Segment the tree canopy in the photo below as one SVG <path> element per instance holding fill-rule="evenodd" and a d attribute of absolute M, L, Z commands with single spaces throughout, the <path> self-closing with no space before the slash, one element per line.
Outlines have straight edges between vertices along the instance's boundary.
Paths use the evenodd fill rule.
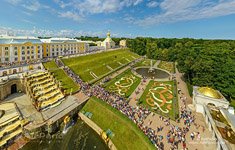
<path fill-rule="evenodd" d="M 128 39 L 127 42 L 128 47 L 134 52 L 140 55 L 145 55 L 149 58 L 162 60 L 169 61 L 173 61 L 177 62 L 179 71 L 183 72 L 185 77 L 190 84 L 200 86 L 208 86 L 218 90 L 228 99 L 235 98 L 235 41 L 231 40 L 213 40 L 191 39 L 187 38 L 181 39 L 169 39 L 161 38 L 157 39 L 151 38 L 142 38 L 138 37 L 134 39 Z"/>

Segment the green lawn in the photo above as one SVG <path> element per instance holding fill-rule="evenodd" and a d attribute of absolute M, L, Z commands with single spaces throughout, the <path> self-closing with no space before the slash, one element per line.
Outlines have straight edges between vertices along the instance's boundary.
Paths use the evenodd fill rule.
<path fill-rule="evenodd" d="M 113 79 L 109 82 L 104 85 L 106 89 L 106 90 L 114 92 L 118 94 L 127 98 L 128 97 L 132 94 L 139 84 L 141 80 L 142 79 L 138 77 L 133 74 L 129 68 L 128 70 L 127 70 L 119 75 L 117 77 Z"/>
<path fill-rule="evenodd" d="M 81 79 L 87 82 L 92 80 L 96 78 L 91 75 L 91 72 L 95 74 L 97 77 L 101 77 L 103 75 L 108 73 L 117 68 L 123 66 L 120 64 L 127 64 L 129 61 L 133 61 L 134 59 L 139 57 L 138 55 L 124 49 L 125 50 L 120 50 L 104 52 L 100 53 L 77 57 L 65 59 L 62 59 L 65 65 L 66 65 L 72 69 L 75 73 L 81 77 Z"/>
<path fill-rule="evenodd" d="M 151 59 L 145 59 L 141 61 L 136 63 L 134 66 L 135 67 L 146 66 L 150 66 L 151 64 Z M 156 60 L 152 60 L 152 64 L 153 66 L 156 62 Z"/>
<path fill-rule="evenodd" d="M 175 71 L 174 67 L 174 63 L 172 62 L 161 61 L 158 66 L 158 67 L 167 71 L 171 73 L 174 73 Z"/>
<path fill-rule="evenodd" d="M 98 99 L 94 97 L 92 97 L 83 108 L 82 110 L 86 111 L 87 112 L 91 112 L 93 115 L 91 119 L 93 121 L 100 127 L 105 131 L 109 128 L 114 134 L 114 138 L 113 136 L 112 140 L 117 149 L 122 150 L 142 150 L 155 149 L 155 148 L 141 130 L 128 118 L 120 112 L 117 110 L 113 108 L 101 100 Z"/>
<path fill-rule="evenodd" d="M 235 110 L 235 100 L 231 99 L 230 106 L 234 107 Z"/>
<path fill-rule="evenodd" d="M 142 95 L 138 104 L 140 105 L 144 105 L 144 106 L 149 108 L 154 112 L 159 113 L 157 114 L 163 115 L 169 117 L 174 120 L 177 118 L 179 113 L 177 93 L 176 89 L 177 89 L 173 81 L 155 81 L 151 80 L 147 86 L 143 94 Z M 163 100 L 165 97 L 166 102 L 168 102 L 172 101 L 172 103 L 166 103 L 157 101 L 156 98 Z M 165 86 L 169 86 L 167 85 L 172 85 L 167 88 L 170 89 L 164 92 L 165 88 Z"/>
<path fill-rule="evenodd" d="M 71 88 L 72 88 L 72 92 L 75 92 L 79 90 L 79 86 L 69 77 L 67 75 L 62 69 L 58 68 L 58 67 L 54 61 L 50 61 L 50 62 L 43 63 L 44 67 L 49 71 L 54 74 L 54 76 L 57 80 L 61 81 L 62 85 L 64 90 L 66 90 L 66 94 L 69 94 L 71 92 Z"/>

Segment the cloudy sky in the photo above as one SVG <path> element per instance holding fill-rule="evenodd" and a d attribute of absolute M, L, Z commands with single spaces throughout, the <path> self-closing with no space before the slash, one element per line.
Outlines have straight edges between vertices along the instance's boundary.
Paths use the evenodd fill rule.
<path fill-rule="evenodd" d="M 7 32 L 11 34 L 24 35 L 49 36 L 69 36 L 92 35 L 104 36 L 109 29 L 114 37 L 133 37 L 140 36 L 163 37 L 172 37 L 181 38 L 185 37 L 202 38 L 212 38 L 235 39 L 235 0 L 1 0 L 0 5 L 0 34 L 3 34 Z"/>

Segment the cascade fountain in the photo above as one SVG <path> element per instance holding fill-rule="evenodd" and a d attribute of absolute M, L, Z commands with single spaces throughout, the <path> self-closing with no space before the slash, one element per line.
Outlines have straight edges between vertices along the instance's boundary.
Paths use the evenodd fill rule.
<path fill-rule="evenodd" d="M 152 60 L 151 59 L 150 64 L 149 72 L 153 72 L 154 71 L 153 64 Z"/>
<path fill-rule="evenodd" d="M 70 126 L 71 122 L 69 115 L 68 117 L 67 115 L 64 119 L 64 127 L 62 133 L 65 134 L 66 134 Z"/>

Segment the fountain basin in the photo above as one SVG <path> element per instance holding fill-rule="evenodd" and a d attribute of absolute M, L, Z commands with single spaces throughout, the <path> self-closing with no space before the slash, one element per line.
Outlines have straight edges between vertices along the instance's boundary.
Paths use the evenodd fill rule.
<path fill-rule="evenodd" d="M 155 68 L 151 68 L 152 70 L 150 71 L 150 67 L 137 67 L 139 68 L 135 68 L 136 73 L 137 73 L 143 77 L 150 78 L 159 79 L 163 79 L 171 77 L 169 76 L 171 75 L 167 72 L 163 70 Z"/>

